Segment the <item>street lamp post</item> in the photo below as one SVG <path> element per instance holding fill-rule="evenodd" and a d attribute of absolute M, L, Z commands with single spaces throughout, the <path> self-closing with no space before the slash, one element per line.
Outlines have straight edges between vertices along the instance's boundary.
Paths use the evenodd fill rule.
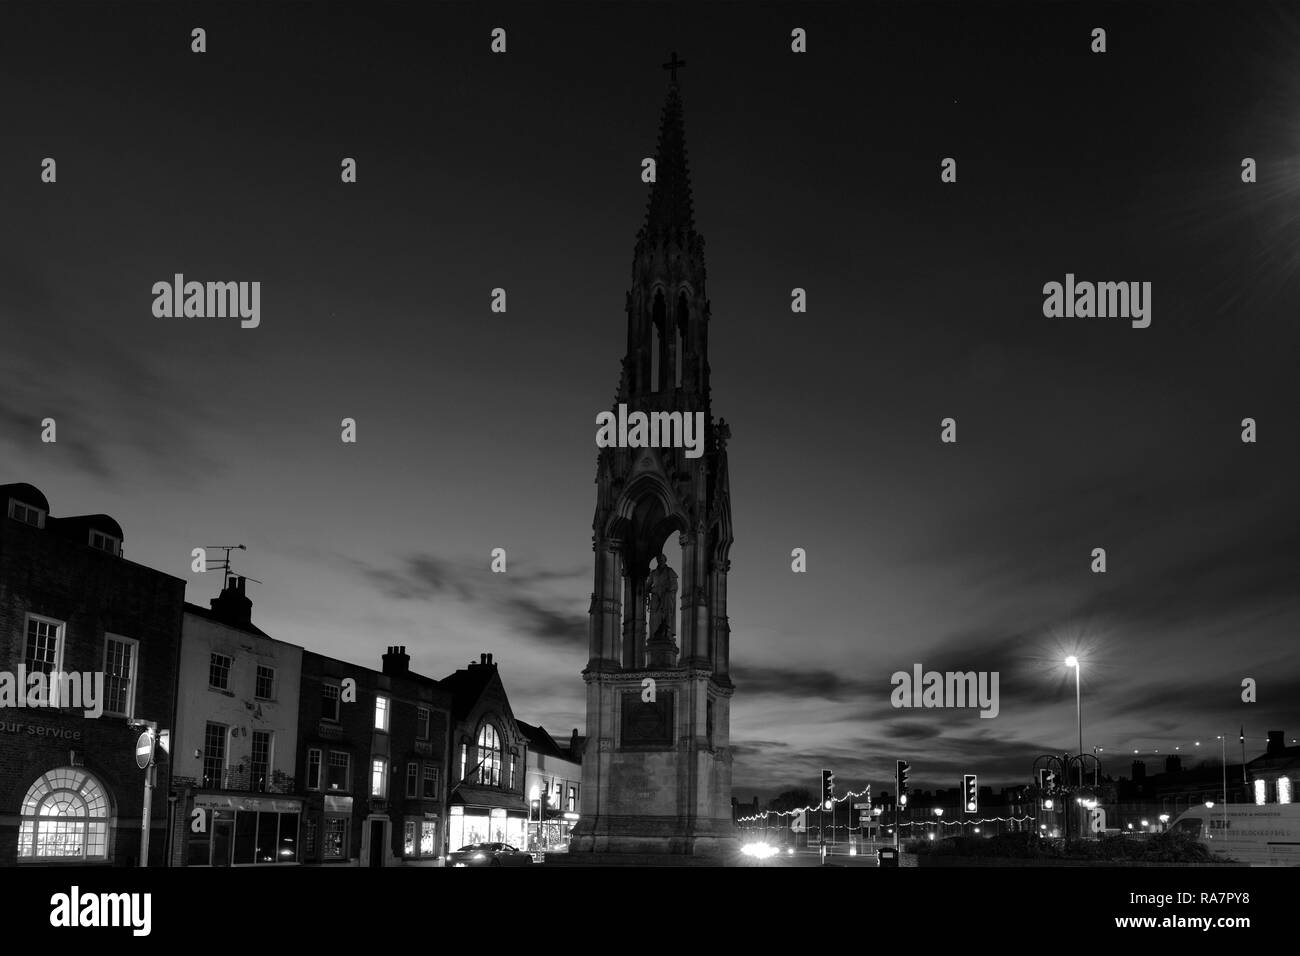
<path fill-rule="evenodd" d="M 1083 746 L 1081 712 L 1081 666 L 1077 656 L 1071 655 L 1065 659 L 1066 666 L 1074 668 L 1076 679 L 1076 707 L 1079 751 L 1080 756 L 1079 785 L 1082 786 L 1084 782 L 1083 777 L 1084 772 L 1082 762 Z"/>

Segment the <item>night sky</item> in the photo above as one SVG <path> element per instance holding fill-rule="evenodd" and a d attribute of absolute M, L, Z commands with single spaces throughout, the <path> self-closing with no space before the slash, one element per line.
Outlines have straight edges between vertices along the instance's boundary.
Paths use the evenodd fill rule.
<path fill-rule="evenodd" d="M 517 716 L 562 737 L 583 726 L 597 413 L 611 406 L 626 338 L 624 297 L 647 195 L 639 164 L 654 148 L 670 50 L 679 52 L 697 226 L 707 242 L 713 411 L 728 420 L 735 540 L 729 586 L 736 796 L 769 796 L 833 767 L 841 784 L 891 790 L 894 759 L 910 759 L 914 786 L 1027 782 L 1033 756 L 1075 746 L 1074 676 L 1061 659 L 1081 656 L 1085 748 L 1103 747 L 1103 770 L 1126 774 L 1134 752 L 1188 750 L 1245 726 L 1253 756 L 1271 728 L 1300 737 L 1300 502 L 1300 331 L 1300 20 L 1294 6 L 1100 5 L 446 5 L 2 4 L 0 15 L 0 481 L 29 481 L 46 492 L 55 515 L 108 512 L 125 528 L 125 557 L 188 579 L 188 600 L 206 605 L 221 580 L 189 572 L 193 546 L 246 543 L 235 570 L 253 577 L 254 622 L 274 637 L 377 668 L 386 645 L 406 644 L 416 670 L 438 677 L 493 651 Z M 237 319 L 153 317 L 151 286 L 180 272 L 195 280 L 262 282 L 260 328 L 242 330 Z M 1000 672 L 1001 711 L 893 709 L 889 676 L 912 667 Z M 1151 281 L 1153 321 L 1043 317 L 1043 285 L 1069 273 L 1090 281 Z M 958 183 L 940 183 L 940 159 L 957 158 Z M 1259 680 L 1258 703 L 1240 702 L 1241 678 Z M 957 419 L 958 443 L 941 445 L 939 421 Z M 808 30 L 808 54 L 790 53 L 792 28 Z M 508 30 L 508 53 L 488 52 L 495 26 Z M 342 158 L 358 160 L 358 183 L 340 183 Z M 206 28 L 208 53 L 190 53 L 192 27 Z M 357 419 L 358 443 L 340 442 L 341 418 Z M 794 286 L 808 289 L 808 313 L 790 312 Z M 1107 549 L 1107 574 L 1090 573 L 1092 548 Z M 39 441 L 44 417 L 57 419 L 58 444 Z M 508 574 L 488 571 L 496 547 L 508 550 Z M 1095 26 L 1107 29 L 1108 53 L 1089 52 Z M 807 549 L 807 574 L 791 573 L 792 548 Z M 488 309 L 496 286 L 508 290 L 507 314 Z M 57 184 L 39 181 L 45 156 L 57 159 Z M 1239 440 L 1245 416 L 1258 421 L 1258 443 Z M 1258 183 L 1240 181 L 1245 156 L 1258 161 Z"/>

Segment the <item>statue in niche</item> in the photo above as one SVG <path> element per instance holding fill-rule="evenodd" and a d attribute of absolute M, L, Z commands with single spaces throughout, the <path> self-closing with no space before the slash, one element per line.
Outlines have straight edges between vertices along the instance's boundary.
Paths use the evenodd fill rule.
<path fill-rule="evenodd" d="M 675 635 L 675 615 L 677 587 L 677 574 L 668 566 L 666 556 L 662 553 L 657 556 L 656 566 L 649 574 L 647 579 L 646 600 L 649 611 L 648 639 L 655 641 L 672 641 Z"/>

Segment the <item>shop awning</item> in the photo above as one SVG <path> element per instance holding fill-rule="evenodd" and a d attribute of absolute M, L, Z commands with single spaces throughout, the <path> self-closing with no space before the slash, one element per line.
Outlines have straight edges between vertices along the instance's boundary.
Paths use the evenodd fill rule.
<path fill-rule="evenodd" d="M 450 804 L 493 809 L 501 809 L 526 815 L 527 807 L 522 795 L 504 792 L 488 788 L 461 786 L 451 794 Z"/>

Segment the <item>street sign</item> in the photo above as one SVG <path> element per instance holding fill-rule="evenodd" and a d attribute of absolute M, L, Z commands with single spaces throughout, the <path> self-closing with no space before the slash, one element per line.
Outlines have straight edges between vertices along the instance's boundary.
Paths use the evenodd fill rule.
<path fill-rule="evenodd" d="M 136 747 L 136 757 L 137 765 L 142 769 L 147 769 L 153 761 L 155 741 L 154 736 L 149 730 L 145 730 L 138 737 Z"/>

